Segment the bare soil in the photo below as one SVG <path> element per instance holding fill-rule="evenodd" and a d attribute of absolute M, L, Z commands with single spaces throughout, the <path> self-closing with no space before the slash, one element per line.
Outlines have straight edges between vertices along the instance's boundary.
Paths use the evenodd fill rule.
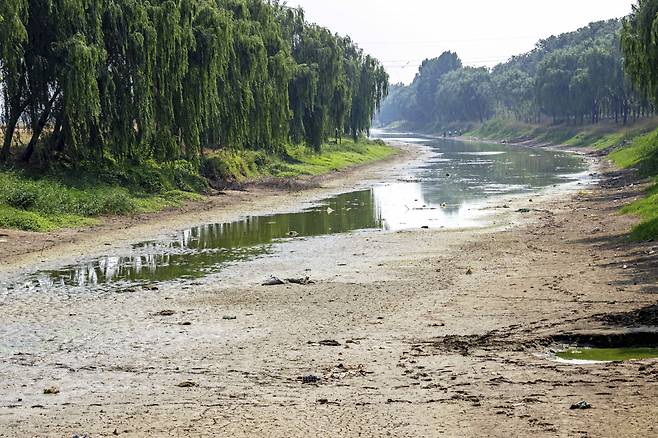
<path fill-rule="evenodd" d="M 280 246 L 274 255 L 234 266 L 218 279 L 183 288 L 175 286 L 120 294 L 19 296 L 0 301 L 0 436 L 171 436 L 294 437 L 421 436 L 478 437 L 483 436 L 658 437 L 658 360 L 576 366 L 553 361 L 549 350 L 565 342 L 630 342 L 634 336 L 655 343 L 658 249 L 651 243 L 629 243 L 626 236 L 635 219 L 617 214 L 620 206 L 640 195 L 643 188 L 630 174 L 615 172 L 601 163 L 602 183 L 581 191 L 514 200 L 508 209 L 501 208 L 488 228 L 451 231 L 420 230 L 392 233 L 362 233 L 300 240 Z M 288 206 L 313 197 L 313 193 L 247 201 L 239 207 L 246 213 L 279 205 Z M 260 286 L 271 273 L 284 278 L 310 275 L 314 285 Z M 85 251 L 102 241 L 102 236 L 74 246 L 58 246 L 55 251 Z M 360 171 L 340 182 L 347 187 L 371 172 Z M 593 408 L 573 411 L 570 406 L 585 399 Z M 164 216 L 161 229 L 185 223 Z M 126 240 L 142 234 L 139 227 L 125 229 Z M 34 255 L 6 265 L 18 269 Z M 202 213 L 196 219 L 202 221 L 217 215 Z M 54 387 L 57 394 L 43 394 Z"/>

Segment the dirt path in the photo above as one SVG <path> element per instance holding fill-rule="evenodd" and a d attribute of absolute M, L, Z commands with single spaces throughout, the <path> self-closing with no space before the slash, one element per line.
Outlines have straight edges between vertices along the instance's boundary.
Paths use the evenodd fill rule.
<path fill-rule="evenodd" d="M 561 340 L 627 331 L 625 326 L 657 326 L 658 247 L 628 244 L 624 237 L 634 220 L 617 214 L 618 207 L 640 193 L 641 184 L 628 189 L 627 175 L 607 172 L 601 185 L 581 192 L 516 201 L 497 216 L 495 225 L 486 229 L 454 231 L 421 230 L 395 233 L 363 233 L 303 240 L 281 246 L 274 255 L 238 265 L 215 283 L 123 294 L 29 297 L 0 301 L 3 331 L 0 338 L 0 436 L 166 436 L 270 436 L 274 437 L 443 436 L 645 437 L 658 435 L 658 361 L 580 366 L 562 365 L 547 359 L 548 347 Z M 310 275 L 315 285 L 266 287 L 257 285 L 272 272 L 284 276 Z M 591 410 L 573 411 L 568 408 L 583 399 L 592 404 Z M 42 394 L 50 386 L 60 390 L 55 396 Z M 518 206 L 532 209 L 528 214 L 514 213 Z"/>

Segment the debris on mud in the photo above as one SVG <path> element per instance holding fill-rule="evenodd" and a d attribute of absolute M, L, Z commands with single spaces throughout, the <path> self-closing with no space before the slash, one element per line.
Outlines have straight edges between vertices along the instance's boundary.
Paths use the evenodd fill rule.
<path fill-rule="evenodd" d="M 293 284 L 304 285 L 308 285 L 316 283 L 313 281 L 307 276 L 308 277 L 298 278 L 289 278 L 285 280 L 287 282 Z"/>
<path fill-rule="evenodd" d="M 337 347 L 342 345 L 337 341 L 335 340 L 323 340 L 318 342 L 318 344 L 322 346 L 332 346 Z"/>
<path fill-rule="evenodd" d="M 572 410 L 583 410 L 590 409 L 593 407 L 586 401 L 582 401 L 572 405 L 570 408 Z"/>
<path fill-rule="evenodd" d="M 222 319 L 225 320 L 237 320 L 237 317 L 235 316 L 224 315 Z"/>
<path fill-rule="evenodd" d="M 284 281 L 276 277 L 272 276 L 271 278 L 262 283 L 262 286 L 267 286 L 284 285 L 285 283 Z"/>
<path fill-rule="evenodd" d="M 309 276 L 298 278 L 286 278 L 284 281 L 277 277 L 273 276 L 269 279 L 262 283 L 263 286 L 273 286 L 289 284 L 306 285 L 315 284 L 315 282 L 311 280 Z"/>
<path fill-rule="evenodd" d="M 326 398 L 322 398 L 317 400 L 317 403 L 321 405 L 331 405 L 340 406 L 340 402 L 330 401 Z"/>
<path fill-rule="evenodd" d="M 198 383 L 190 381 L 185 381 L 178 384 L 177 385 L 178 387 L 183 388 L 188 388 L 197 387 L 199 386 Z"/>
<path fill-rule="evenodd" d="M 177 313 L 173 310 L 163 310 L 154 314 L 154 316 L 164 316 L 166 317 L 175 315 Z"/>
<path fill-rule="evenodd" d="M 311 384 L 318 383 L 322 380 L 319 376 L 313 375 L 307 375 L 302 377 L 302 383 L 305 384 Z"/>

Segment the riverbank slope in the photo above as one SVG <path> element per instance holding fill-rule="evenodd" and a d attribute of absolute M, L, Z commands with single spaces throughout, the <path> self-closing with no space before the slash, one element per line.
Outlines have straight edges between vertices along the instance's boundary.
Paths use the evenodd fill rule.
<path fill-rule="evenodd" d="M 398 144 L 378 148 L 375 155 L 365 153 L 359 156 L 345 156 L 343 151 L 336 155 L 312 156 L 300 165 L 307 169 L 305 174 L 297 172 L 296 176 L 242 180 L 240 184 L 209 196 L 201 197 L 156 211 L 121 215 L 105 216 L 93 224 L 40 233 L 0 228 L 0 271 L 13 271 L 30 267 L 79 254 L 102 250 L 106 252 L 117 246 L 128 245 L 131 241 L 154 237 L 160 233 L 206 223 L 229 222 L 251 212 L 263 212 L 272 213 L 296 208 L 303 203 L 356 186 L 365 185 L 380 178 L 382 173 L 405 167 L 408 163 L 421 158 L 425 153 L 419 146 Z M 329 166 L 317 160 L 333 163 Z M 343 165 L 336 165 L 337 160 Z"/>

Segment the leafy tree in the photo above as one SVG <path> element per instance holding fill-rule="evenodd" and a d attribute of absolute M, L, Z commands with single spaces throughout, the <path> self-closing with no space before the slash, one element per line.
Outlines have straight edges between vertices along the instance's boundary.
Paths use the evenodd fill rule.
<path fill-rule="evenodd" d="M 625 58 L 626 71 L 640 90 L 656 104 L 658 104 L 658 0 L 639 0 L 637 4 L 633 6 L 633 10 L 630 16 L 624 20 L 621 42 Z"/>
<path fill-rule="evenodd" d="M 280 153 L 287 142 L 304 142 L 318 150 L 331 134 L 348 132 L 355 136 L 368 131 L 374 113 L 387 91 L 388 77 L 377 61 L 366 55 L 349 39 L 332 34 L 329 30 L 305 21 L 302 9 L 291 9 L 275 0 L 5 0 L 0 6 L 0 90 L 3 104 L 4 136 L 0 159 L 8 159 L 17 126 L 24 126 L 31 137 L 22 154 L 23 161 L 65 159 L 72 164 L 103 161 L 110 163 L 155 161 L 170 163 L 182 160 L 197 168 L 205 149 L 232 148 L 254 148 Z"/>

